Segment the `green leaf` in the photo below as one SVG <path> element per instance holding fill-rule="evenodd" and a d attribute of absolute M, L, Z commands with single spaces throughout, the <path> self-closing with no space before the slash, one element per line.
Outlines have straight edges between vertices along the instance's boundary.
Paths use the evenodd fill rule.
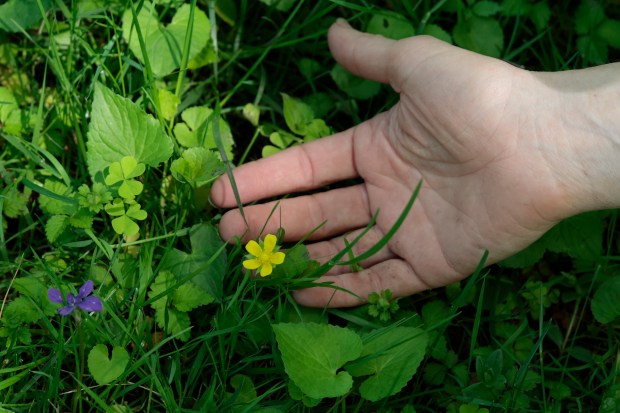
<path fill-rule="evenodd" d="M 603 39 L 611 46 L 615 48 L 620 48 L 620 21 L 612 19 L 605 19 L 596 29 L 596 35 Z"/>
<path fill-rule="evenodd" d="M 501 9 L 500 5 L 493 1 L 479 1 L 474 4 L 472 8 L 473 13 L 481 17 L 491 17 L 498 13 Z"/>
<path fill-rule="evenodd" d="M 582 36 L 577 39 L 577 47 L 582 57 L 586 62 L 594 64 L 603 64 L 608 62 L 608 46 L 606 41 L 594 35 L 589 35 L 585 36 Z"/>
<path fill-rule="evenodd" d="M 151 303 L 151 305 L 155 311 L 155 319 L 158 325 L 168 333 L 176 336 L 183 341 L 187 341 L 190 337 L 189 331 L 190 321 L 188 314 L 185 312 L 172 307 L 170 303 L 175 290 L 174 287 L 177 282 L 177 277 L 169 271 L 162 271 L 155 279 L 150 288 L 149 298 L 153 298 L 163 293 L 164 295 Z"/>
<path fill-rule="evenodd" d="M 156 11 L 150 2 L 144 2 L 143 7 L 138 14 L 137 19 L 144 42 L 147 56 L 153 73 L 160 77 L 165 76 L 181 66 L 182 57 L 187 29 L 192 23 L 190 20 L 191 7 L 188 3 L 181 6 L 173 17 L 171 23 L 165 27 L 159 23 Z M 189 51 L 189 61 L 196 56 L 206 47 L 209 40 L 211 27 L 210 22 L 205 13 L 196 7 L 194 11 Z M 143 64 L 145 61 L 133 21 L 132 11 L 129 7 L 122 16 L 123 38 L 128 42 L 130 49 Z"/>
<path fill-rule="evenodd" d="M 604 219 L 608 213 L 606 212 L 595 211 L 595 212 L 584 213 L 564 220 L 554 227 L 543 236 L 543 240 L 549 251 L 560 253 L 564 253 L 576 259 L 593 260 L 597 259 L 603 254 Z"/>
<path fill-rule="evenodd" d="M 440 26 L 433 24 L 428 24 L 424 27 L 423 34 L 432 36 L 447 43 L 452 44 L 452 38 L 449 33 L 443 30 Z"/>
<path fill-rule="evenodd" d="M 605 12 L 603 6 L 598 1 L 588 0 L 583 0 L 575 12 L 575 31 L 579 34 L 585 35 L 589 34 L 601 24 L 605 18 Z"/>
<path fill-rule="evenodd" d="M 415 35 L 415 30 L 411 22 L 407 20 L 407 18 L 395 12 L 387 12 L 383 11 L 380 13 L 374 13 L 369 22 L 366 31 L 373 34 L 378 34 L 390 39 L 399 40 L 405 38 L 410 37 Z"/>
<path fill-rule="evenodd" d="M 181 102 L 178 96 L 171 92 L 165 89 L 159 89 L 158 92 L 159 95 L 160 109 L 162 115 L 165 119 L 170 120 L 176 115 L 177 109 Z"/>
<path fill-rule="evenodd" d="M 259 123 L 260 113 L 260 107 L 251 103 L 247 103 L 243 108 L 243 114 L 244 118 L 248 120 L 253 126 L 257 127 Z"/>
<path fill-rule="evenodd" d="M 12 92 L 8 88 L 0 87 L 0 123 L 2 123 L 3 128 L 6 132 L 19 137 L 22 131 L 22 113 Z M 1 26 L 1 18 L 0 16 L 0 28 Z M 0 11 L 3 6 L 0 6 Z M 1 10 L 0 15 L 1 17 Z"/>
<path fill-rule="evenodd" d="M 200 146 L 209 149 L 213 149 L 217 150 L 217 145 L 215 141 L 213 129 L 214 114 L 213 110 L 205 106 L 198 106 L 189 108 L 182 112 L 181 117 L 184 122 L 177 123 L 174 128 L 174 134 L 178 142 L 182 145 L 188 148 Z M 229 159 L 233 159 L 233 155 L 232 150 L 234 143 L 233 137 L 229 126 L 223 118 L 219 118 L 219 131 L 225 151 Z"/>
<path fill-rule="evenodd" d="M 88 355 L 88 361 L 87 359 L 88 368 L 94 379 L 100 385 L 104 385 L 112 382 L 121 376 L 130 360 L 129 354 L 124 348 L 116 346 L 112 348 L 112 354 L 110 359 L 108 348 L 105 344 L 98 344 L 92 348 Z"/>
<path fill-rule="evenodd" d="M 298 277 L 302 275 L 310 265 L 311 260 L 306 246 L 302 244 L 298 244 L 292 248 L 285 251 L 286 257 L 284 261 L 281 265 L 275 266 L 271 275 L 271 279 L 283 277 L 290 279 Z"/>
<path fill-rule="evenodd" d="M 139 227 L 136 222 L 126 215 L 124 215 L 119 217 L 112 220 L 112 224 L 113 228 L 117 234 L 123 234 L 130 237 L 139 233 Z"/>
<path fill-rule="evenodd" d="M 616 276 L 602 283 L 594 295 L 591 304 L 591 309 L 594 316 L 600 323 L 609 324 L 620 317 L 620 277 Z"/>
<path fill-rule="evenodd" d="M 11 301 L 6 305 L 2 314 L 2 324 L 10 328 L 16 328 L 22 324 L 33 323 L 37 321 L 41 318 L 41 315 L 32 299 L 25 296 L 19 296 Z"/>
<path fill-rule="evenodd" d="M 0 29 L 10 32 L 17 33 L 28 29 L 42 19 L 40 8 L 39 10 L 38 0 L 10 0 L 0 6 Z M 41 0 L 42 8 L 47 11 L 51 7 L 52 1 L 50 0 Z"/>
<path fill-rule="evenodd" d="M 65 215 L 52 215 L 48 220 L 45 226 L 45 231 L 47 239 L 50 243 L 54 243 L 67 227 L 69 224 L 69 217 Z"/>
<path fill-rule="evenodd" d="M 540 1 L 533 6 L 530 14 L 530 18 L 538 30 L 542 31 L 547 28 L 550 20 L 551 14 L 551 9 L 546 1 Z"/>
<path fill-rule="evenodd" d="M 373 402 L 393 395 L 400 391 L 413 376 L 424 357 L 428 341 L 428 337 L 424 331 L 418 328 L 406 327 L 397 327 L 367 336 L 364 340 L 364 346 L 360 358 L 354 362 L 350 363 L 344 368 L 355 377 L 359 376 L 372 375 L 360 385 L 360 394 L 364 398 Z"/>
<path fill-rule="evenodd" d="M 125 215 L 125 205 L 124 203 L 121 199 L 117 198 L 110 205 L 110 203 L 105 205 L 105 211 L 111 216 L 120 216 Z"/>
<path fill-rule="evenodd" d="M 376 82 L 361 78 L 350 73 L 342 65 L 335 65 L 330 74 L 333 80 L 340 90 L 342 90 L 350 96 L 356 99 L 365 100 L 377 95 L 381 89 L 381 84 Z"/>
<path fill-rule="evenodd" d="M 75 205 L 68 202 L 64 202 L 55 198 L 41 194 L 38 199 L 41 209 L 48 214 L 57 214 L 70 215 L 75 212 Z M 70 188 L 60 182 L 52 180 L 46 180 L 43 187 L 53 193 L 69 199 L 72 198 L 73 194 Z"/>
<path fill-rule="evenodd" d="M 223 278 L 227 268 L 227 261 L 224 243 L 221 239 L 217 230 L 214 226 L 205 223 L 194 226 L 190 231 L 191 254 L 173 248 L 162 258 L 161 268 L 172 272 L 183 279 L 190 279 L 196 285 L 219 301 L 223 298 Z"/>
<path fill-rule="evenodd" d="M 143 184 L 140 182 L 132 179 L 143 174 L 145 170 L 145 165 L 142 163 L 138 163 L 136 159 L 131 156 L 124 156 L 120 162 L 114 162 L 110 165 L 108 173 L 105 180 L 106 185 L 114 185 L 115 183 L 122 182 L 118 190 L 120 196 L 125 199 L 132 199 L 143 191 Z"/>
<path fill-rule="evenodd" d="M 5 188 L 5 190 L 0 194 L 0 198 L 4 198 L 3 199 L 2 211 L 6 217 L 11 218 L 15 218 L 21 215 L 25 215 L 29 212 L 27 205 L 29 198 L 25 193 L 18 191 L 15 185 L 11 185 L 10 187 Z"/>
<path fill-rule="evenodd" d="M 298 324 L 277 324 L 272 326 L 275 333 L 278 346 L 282 355 L 286 373 L 305 394 L 313 398 L 336 397 L 344 395 L 351 389 L 353 382 L 351 375 L 344 371 L 338 371 L 346 362 L 356 359 L 362 352 L 362 342 L 359 336 L 353 331 L 336 326 L 311 323 L 300 323 Z"/>
<path fill-rule="evenodd" d="M 453 30 L 453 37 L 456 44 L 464 48 L 493 57 L 499 58 L 503 49 L 504 41 L 503 31 L 498 21 L 492 18 L 485 17 L 481 17 L 473 15 L 469 18 L 459 21 Z"/>
<path fill-rule="evenodd" d="M 89 126 L 87 148 L 87 162 L 90 174 L 93 178 L 113 163 L 118 162 L 126 156 L 131 156 L 138 162 L 154 167 L 170 158 L 173 148 L 171 139 L 165 134 L 158 121 L 151 116 L 146 114 L 143 109 L 129 100 L 115 94 L 104 86 L 98 83 L 95 87 L 94 97 L 91 114 L 91 121 Z"/>
<path fill-rule="evenodd" d="M 309 105 L 306 104 L 300 100 L 292 97 L 282 92 L 284 118 L 287 125 L 291 131 L 299 135 L 305 135 L 307 126 L 314 120 L 314 115 L 312 110 Z"/>
<path fill-rule="evenodd" d="M 176 289 L 172 297 L 172 303 L 177 310 L 184 312 L 190 311 L 197 307 L 209 304 L 214 301 L 214 297 L 204 291 L 191 282 L 186 282 Z"/>
<path fill-rule="evenodd" d="M 503 14 L 510 17 L 515 16 L 522 16 L 526 15 L 530 12 L 531 4 L 529 0 L 504 0 L 501 5 L 501 9 Z"/>
<path fill-rule="evenodd" d="M 171 172 L 176 179 L 182 182 L 187 182 L 193 187 L 199 187 L 207 184 L 213 181 L 226 170 L 223 163 L 213 150 L 208 149 L 201 147 L 194 147 L 185 150 L 180 158 L 172 162 L 171 168 Z"/>

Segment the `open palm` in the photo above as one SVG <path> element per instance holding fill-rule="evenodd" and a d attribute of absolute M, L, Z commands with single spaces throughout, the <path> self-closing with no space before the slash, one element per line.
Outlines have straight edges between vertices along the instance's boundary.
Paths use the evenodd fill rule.
<path fill-rule="evenodd" d="M 357 176 L 364 181 L 358 185 L 283 200 L 272 216 L 273 202 L 244 208 L 250 227 L 245 239 L 255 238 L 269 218 L 265 232 L 273 232 L 280 225 L 285 229 L 287 241 L 302 238 L 320 224 L 326 222 L 313 236 L 309 251 L 314 258 L 325 261 L 344 247 L 343 234 L 350 241 L 368 224 L 376 210 L 380 210 L 375 225 L 354 249 L 356 256 L 370 248 L 392 227 L 418 183 L 422 181 L 421 192 L 406 220 L 383 250 L 362 263 L 363 270 L 352 273 L 349 267 L 336 267 L 319 281 L 330 281 L 356 295 L 328 288 L 314 288 L 296 292 L 298 303 L 316 306 L 355 306 L 371 292 L 389 289 L 398 297 L 451 283 L 469 275 L 479 262 L 485 250 L 489 250 L 489 263 L 499 261 L 526 246 L 567 214 L 558 206 L 565 195 L 540 148 L 539 134 L 545 123 L 544 116 L 528 117 L 524 115 L 541 102 L 540 84 L 531 74 L 503 62 L 456 48 L 429 37 L 416 37 L 397 42 L 358 32 L 339 22 L 329 32 L 330 47 L 336 59 L 353 73 L 389 84 L 400 94 L 400 100 L 393 108 L 349 130 L 237 168 L 234 174 L 242 201 L 246 203 L 272 196 L 310 190 Z M 247 231 L 238 209 L 225 213 L 220 225 L 221 235 L 228 240 Z M 212 201 L 223 208 L 236 206 L 228 178 L 223 177 L 213 186 Z"/>

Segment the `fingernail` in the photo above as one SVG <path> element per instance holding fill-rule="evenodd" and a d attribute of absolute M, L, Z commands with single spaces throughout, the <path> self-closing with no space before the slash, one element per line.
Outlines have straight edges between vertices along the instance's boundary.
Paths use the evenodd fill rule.
<path fill-rule="evenodd" d="M 342 26 L 351 27 L 347 20 L 346 20 L 343 18 L 339 17 L 338 19 L 337 17 L 335 24 L 342 25 Z"/>

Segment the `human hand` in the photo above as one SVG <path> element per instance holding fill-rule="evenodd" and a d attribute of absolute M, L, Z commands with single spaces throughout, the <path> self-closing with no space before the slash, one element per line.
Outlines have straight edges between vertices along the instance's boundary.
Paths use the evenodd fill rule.
<path fill-rule="evenodd" d="M 283 226 L 287 242 L 302 238 L 325 220 L 325 224 L 311 238 L 319 242 L 307 245 L 311 256 L 323 263 L 344 247 L 343 233 L 350 242 L 380 210 L 375 225 L 353 250 L 357 256 L 375 244 L 393 225 L 420 180 L 423 184 L 418 198 L 402 226 L 379 253 L 361 263 L 363 270 L 354 273 L 347 267 L 335 267 L 318 281 L 330 281 L 364 299 L 370 293 L 389 289 L 398 297 L 449 284 L 470 275 L 487 249 L 489 253 L 487 264 L 506 258 L 537 239 L 556 222 L 583 209 L 574 198 L 571 185 L 581 180 L 572 146 L 561 147 L 553 104 L 560 100 L 556 88 L 545 85 L 539 76 L 500 61 L 472 53 L 425 36 L 396 41 L 355 31 L 345 23 L 336 23 L 329 31 L 329 46 L 336 60 L 352 72 L 363 77 L 390 84 L 400 95 L 400 101 L 391 109 L 351 129 L 242 166 L 233 172 L 243 204 L 268 197 L 310 190 L 350 178 L 361 177 L 362 184 L 283 200 L 269 221 L 274 202 L 243 208 L 250 228 L 244 240 L 255 238 L 266 223 L 265 234 Z M 311 306 L 353 306 L 364 302 L 354 295 L 322 286 L 294 292 L 297 302 Z M 222 237 L 228 241 L 248 230 L 237 209 L 225 213 L 219 226 Z M 214 183 L 211 195 L 214 205 L 228 208 L 236 206 L 228 178 L 224 176 Z"/>

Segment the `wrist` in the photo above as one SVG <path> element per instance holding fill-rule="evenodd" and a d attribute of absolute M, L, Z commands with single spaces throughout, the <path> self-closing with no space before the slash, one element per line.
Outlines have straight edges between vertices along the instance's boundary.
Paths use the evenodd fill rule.
<path fill-rule="evenodd" d="M 551 73 L 537 73 L 533 74 L 545 91 L 547 111 L 540 115 L 542 122 L 536 137 L 542 153 L 548 162 L 558 184 L 559 192 L 556 208 L 564 217 L 591 210 L 620 207 L 620 77 L 619 64 L 611 64 L 588 69 Z"/>

